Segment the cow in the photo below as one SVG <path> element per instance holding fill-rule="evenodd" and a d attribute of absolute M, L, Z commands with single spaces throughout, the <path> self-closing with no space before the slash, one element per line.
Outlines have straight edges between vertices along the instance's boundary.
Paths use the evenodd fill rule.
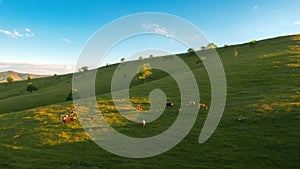
<path fill-rule="evenodd" d="M 146 123 L 146 121 L 144 120 L 142 120 L 142 124 L 141 122 L 143 129 L 145 127 Z"/>
<path fill-rule="evenodd" d="M 143 109 L 141 105 L 138 105 L 137 107 L 137 111 L 142 111 Z"/>
<path fill-rule="evenodd" d="M 69 119 L 67 115 L 62 119 L 63 123 L 68 123 L 69 121 Z"/>
<path fill-rule="evenodd" d="M 60 120 L 62 120 L 67 117 L 69 116 L 65 114 L 61 114 L 60 116 Z"/>
<path fill-rule="evenodd" d="M 72 121 L 76 121 L 77 117 L 76 119 L 76 116 L 74 116 L 69 119 Z"/>
<path fill-rule="evenodd" d="M 191 101 L 186 105 L 196 105 L 196 102 L 195 101 Z"/>
<path fill-rule="evenodd" d="M 69 114 L 74 115 L 72 114 L 76 114 L 75 110 L 69 110 Z"/>
<path fill-rule="evenodd" d="M 200 110 L 201 109 L 207 109 L 209 108 L 205 105 L 207 104 L 201 103 L 199 105 Z"/>
<path fill-rule="evenodd" d="M 166 107 L 173 107 L 174 103 L 173 105 L 173 102 L 167 102 L 166 105 Z"/>

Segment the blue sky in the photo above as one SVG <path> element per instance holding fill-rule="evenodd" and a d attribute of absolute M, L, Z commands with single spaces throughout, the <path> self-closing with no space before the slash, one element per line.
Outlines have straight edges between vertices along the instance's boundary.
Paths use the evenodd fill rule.
<path fill-rule="evenodd" d="M 43 74 L 64 73 L 72 72 L 82 49 L 88 40 L 98 29 L 119 18 L 127 15 L 144 12 L 160 12 L 172 14 L 187 20 L 197 26 L 205 35 L 210 41 L 215 43 L 219 46 L 226 44 L 234 44 L 247 42 L 254 39 L 258 40 L 271 37 L 300 33 L 300 0 L 270 0 L 246 0 L 240 1 L 236 0 L 212 1 L 186 0 L 153 0 L 149 1 L 117 0 L 91 0 L 87 1 L 75 0 L 0 0 L 0 71 L 11 70 L 26 72 Z M 130 54 L 123 50 L 117 50 L 111 52 L 116 57 L 106 62 L 113 62 Z M 186 48 L 176 48 L 168 52 L 184 52 Z M 126 48 L 134 47 L 134 42 L 131 47 L 127 43 Z"/>

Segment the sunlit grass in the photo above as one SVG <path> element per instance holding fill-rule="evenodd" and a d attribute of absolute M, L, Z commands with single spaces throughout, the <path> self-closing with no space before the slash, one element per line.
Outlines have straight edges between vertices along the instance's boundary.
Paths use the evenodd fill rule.
<path fill-rule="evenodd" d="M 293 40 L 300 41 L 300 35 L 299 34 L 292 37 Z"/>
<path fill-rule="evenodd" d="M 122 100 L 110 99 L 99 98 L 98 101 L 98 105 L 99 109 L 103 115 L 104 118 L 109 125 L 113 126 L 117 126 L 124 125 L 128 123 L 128 120 L 118 112 L 127 112 L 142 113 L 146 111 L 150 107 L 150 103 L 148 99 L 144 98 L 131 98 L 130 100 L 130 104 L 127 103 L 126 100 Z M 144 110 L 137 111 L 137 106 L 141 106 Z M 118 109 L 116 108 L 115 103 L 118 103 Z"/>
<path fill-rule="evenodd" d="M 287 64 L 288 67 L 300 67 L 300 61 L 299 63 Z"/>

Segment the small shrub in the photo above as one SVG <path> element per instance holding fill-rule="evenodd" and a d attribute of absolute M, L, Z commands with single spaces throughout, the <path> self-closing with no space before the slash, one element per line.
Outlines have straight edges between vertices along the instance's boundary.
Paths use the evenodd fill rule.
<path fill-rule="evenodd" d="M 252 40 L 250 43 L 251 48 L 252 47 L 256 44 L 256 40 Z"/>
<path fill-rule="evenodd" d="M 26 90 L 31 93 L 34 91 L 37 91 L 38 89 L 39 88 L 35 86 L 31 83 L 33 82 L 29 82 L 27 85 L 27 86 Z"/>
<path fill-rule="evenodd" d="M 150 54 L 152 55 L 149 55 L 149 58 L 152 59 L 154 58 L 154 55 Z"/>
<path fill-rule="evenodd" d="M 194 53 L 195 52 L 193 48 L 189 48 L 187 51 L 189 52 L 187 53 Z"/>
<path fill-rule="evenodd" d="M 78 90 L 76 89 L 72 89 L 70 93 L 67 95 L 66 100 L 67 101 L 72 101 L 74 99 L 78 99 L 79 97 Z"/>

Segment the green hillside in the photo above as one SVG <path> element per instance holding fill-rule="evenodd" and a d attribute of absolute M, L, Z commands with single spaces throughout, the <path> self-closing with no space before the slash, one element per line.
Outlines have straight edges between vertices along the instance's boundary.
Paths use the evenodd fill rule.
<path fill-rule="evenodd" d="M 91 141 L 78 122 L 63 124 L 59 119 L 59 115 L 73 108 L 72 101 L 65 101 L 72 88 L 72 74 L 62 75 L 29 80 L 40 89 L 32 93 L 26 91 L 27 81 L 21 81 L 0 84 L 0 168 L 208 168 L 279 168 L 300 168 L 300 122 L 300 35 L 293 35 L 259 41 L 220 48 L 216 49 L 223 63 L 227 80 L 227 98 L 225 110 L 218 128 L 207 142 L 199 145 L 198 138 L 207 114 L 208 110 L 200 110 L 195 124 L 185 139 L 174 148 L 158 156 L 142 159 L 133 159 L 116 156 L 104 150 Z M 130 87 L 130 94 L 135 105 L 140 104 L 149 107 L 147 91 L 159 88 L 165 92 L 168 99 L 176 103 L 173 108 L 166 108 L 165 112 L 156 120 L 148 124 L 144 130 L 137 124 L 124 119 L 116 110 L 111 100 L 110 87 L 111 78 L 118 64 L 99 68 L 95 84 L 98 104 L 107 122 L 117 130 L 130 136 L 139 137 L 150 137 L 167 130 L 177 117 L 180 100 L 179 90 L 175 80 L 160 70 L 153 70 L 152 77 L 145 82 L 138 80 L 133 80 Z M 201 101 L 210 106 L 210 83 L 205 68 L 192 53 L 184 53 L 178 55 L 192 70 L 198 82 L 201 95 Z M 155 59 L 171 59 L 172 56 L 156 57 Z M 201 56 L 202 51 L 198 51 Z M 243 121 L 238 120 L 240 117 Z"/>

